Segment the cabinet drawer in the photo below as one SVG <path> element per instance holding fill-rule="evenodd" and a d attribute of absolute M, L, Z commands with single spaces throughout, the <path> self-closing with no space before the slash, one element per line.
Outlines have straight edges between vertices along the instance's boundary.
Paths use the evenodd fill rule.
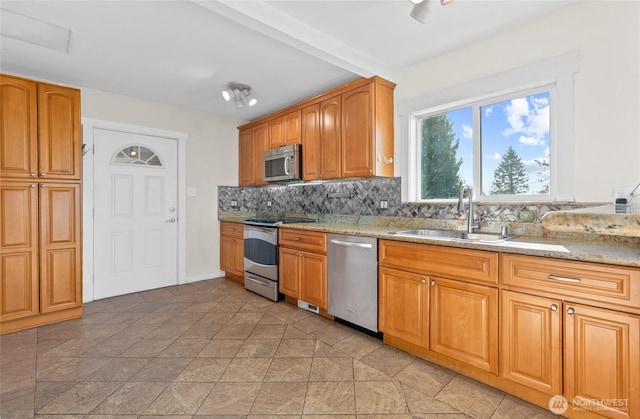
<path fill-rule="evenodd" d="M 326 237 L 325 233 L 309 231 L 290 229 L 283 228 L 279 230 L 279 245 L 317 252 L 326 253 L 327 248 Z"/>
<path fill-rule="evenodd" d="M 236 238 L 243 239 L 244 225 L 237 223 L 225 222 L 221 222 L 220 225 L 221 235 L 228 236 Z"/>
<path fill-rule="evenodd" d="M 469 279 L 494 284 L 498 284 L 498 253 L 494 252 L 452 248 L 442 246 L 411 243 L 398 241 L 380 240 L 379 249 L 379 260 L 381 265 L 388 266 L 415 272 L 446 277 Z"/>
<path fill-rule="evenodd" d="M 640 307 L 640 269 L 583 262 L 577 262 L 529 256 L 502 254 L 502 281 L 504 285 L 546 292 L 558 293 L 563 297 L 574 297 L 636 308 Z"/>

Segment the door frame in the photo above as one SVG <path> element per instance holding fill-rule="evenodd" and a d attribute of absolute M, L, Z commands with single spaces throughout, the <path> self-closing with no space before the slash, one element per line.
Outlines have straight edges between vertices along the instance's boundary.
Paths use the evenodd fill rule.
<path fill-rule="evenodd" d="M 177 215 L 178 241 L 177 252 L 177 284 L 186 284 L 186 142 L 189 134 L 179 132 L 82 117 L 83 146 L 83 182 L 82 186 L 83 198 L 83 279 L 83 303 L 94 301 L 94 185 L 96 178 L 94 171 L 94 133 L 95 129 L 159 137 L 177 141 L 177 169 Z"/>

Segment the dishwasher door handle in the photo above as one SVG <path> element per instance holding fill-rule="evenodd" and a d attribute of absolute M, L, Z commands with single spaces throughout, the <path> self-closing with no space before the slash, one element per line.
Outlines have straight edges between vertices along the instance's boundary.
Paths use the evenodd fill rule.
<path fill-rule="evenodd" d="M 333 239 L 331 239 L 330 242 L 331 243 L 342 246 L 349 247 L 368 248 L 372 248 L 372 244 L 366 243 L 359 243 L 349 242 Z"/>

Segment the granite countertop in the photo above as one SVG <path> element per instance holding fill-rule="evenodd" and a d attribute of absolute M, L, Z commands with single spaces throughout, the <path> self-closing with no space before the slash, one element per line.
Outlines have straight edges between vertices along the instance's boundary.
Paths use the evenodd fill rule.
<path fill-rule="evenodd" d="M 462 248 L 556 258 L 571 260 L 593 262 L 635 267 L 640 267 L 640 242 L 634 237 L 622 241 L 612 240 L 608 238 L 596 239 L 591 236 L 586 238 L 564 237 L 546 237 L 521 235 L 513 239 L 497 243 L 454 241 L 430 238 L 399 236 L 389 232 L 414 228 L 434 228 L 430 226 L 414 226 L 413 220 L 401 221 L 397 219 L 391 220 L 372 221 L 369 217 L 362 220 L 355 216 L 351 221 L 348 216 L 337 220 L 330 217 L 323 217 L 316 223 L 302 223 L 282 224 L 278 228 L 284 228 L 371 237 L 408 242 L 430 244 Z M 220 215 L 219 221 L 242 223 L 245 219 L 250 217 L 245 214 Z"/>

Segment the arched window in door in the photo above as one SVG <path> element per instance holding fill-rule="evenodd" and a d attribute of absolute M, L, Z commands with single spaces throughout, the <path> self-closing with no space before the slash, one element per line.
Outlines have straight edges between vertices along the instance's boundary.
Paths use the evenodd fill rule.
<path fill-rule="evenodd" d="M 161 159 L 154 151 L 143 145 L 128 145 L 116 152 L 113 157 L 111 163 L 121 165 L 136 165 L 157 166 L 162 167 L 163 165 Z"/>

